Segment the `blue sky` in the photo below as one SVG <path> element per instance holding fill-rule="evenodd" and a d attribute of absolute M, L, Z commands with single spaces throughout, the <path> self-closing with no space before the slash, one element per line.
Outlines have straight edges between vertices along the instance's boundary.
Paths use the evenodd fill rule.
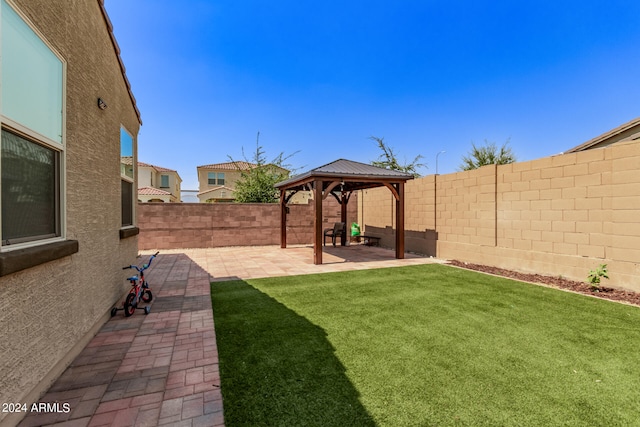
<path fill-rule="evenodd" d="M 508 140 L 519 161 L 554 155 L 640 116 L 640 4 L 637 0 L 579 1 L 508 1 L 462 0 L 334 1 L 184 0 L 105 0 L 143 122 L 138 138 L 138 160 L 179 171 L 185 189 L 197 189 L 196 166 L 228 161 L 228 156 L 243 161 L 242 147 L 250 161 L 258 131 L 269 161 L 281 152 L 295 155 L 288 161 L 301 172 L 341 158 L 369 163 L 381 153 L 369 136 L 383 137 L 404 162 L 422 154 L 427 167 L 418 171 L 424 175 L 435 174 L 437 152 L 446 151 L 438 157 L 438 173 L 455 172 L 473 142 L 482 145 L 486 139 L 499 145 Z"/>

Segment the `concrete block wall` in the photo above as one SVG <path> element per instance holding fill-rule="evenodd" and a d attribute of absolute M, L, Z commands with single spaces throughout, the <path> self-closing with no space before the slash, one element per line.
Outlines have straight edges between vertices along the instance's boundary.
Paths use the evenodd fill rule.
<path fill-rule="evenodd" d="M 139 249 L 206 248 L 210 247 L 280 245 L 280 204 L 201 203 L 195 204 L 185 203 L 181 204 L 141 203 L 138 205 Z M 287 244 L 313 244 L 314 205 L 289 204 L 290 212 L 287 217 Z M 333 227 L 333 223 L 340 221 L 340 206 L 332 196 L 323 200 L 323 228 Z M 348 205 L 347 219 L 349 224 L 357 219 L 357 197 L 352 197 Z"/>
<path fill-rule="evenodd" d="M 405 185 L 405 247 L 407 251 L 426 254 L 435 255 L 435 223 L 434 208 L 436 200 L 436 194 L 434 184 L 436 176 L 429 176 L 421 179 L 407 181 Z M 381 246 L 392 248 L 395 244 L 395 199 L 392 193 L 385 187 L 379 187 L 358 192 L 358 223 L 363 234 L 379 237 Z"/>
<path fill-rule="evenodd" d="M 460 174 L 441 175 L 437 177 L 437 190 L 436 211 L 438 239 L 455 242 L 478 245 L 495 245 L 495 186 L 496 174 L 495 165 Z"/>
<path fill-rule="evenodd" d="M 430 255 L 548 275 L 560 275 L 577 280 L 585 280 L 588 272 L 601 264 L 608 264 L 611 278 L 607 285 L 640 291 L 640 142 L 617 143 L 609 147 L 507 165 L 483 167 L 477 170 L 422 178 L 406 183 L 406 201 L 405 240 L 414 235 L 415 242 L 406 249 Z M 394 241 L 392 197 L 386 189 L 369 190 L 361 201 L 360 219 L 365 233 L 379 233 L 385 246 L 393 247 Z M 434 237 L 438 239 L 436 250 L 428 240 Z"/>

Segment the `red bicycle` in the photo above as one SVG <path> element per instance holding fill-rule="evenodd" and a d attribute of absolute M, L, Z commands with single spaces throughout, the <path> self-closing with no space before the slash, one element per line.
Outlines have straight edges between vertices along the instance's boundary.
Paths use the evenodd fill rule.
<path fill-rule="evenodd" d="M 160 252 L 157 252 L 149 258 L 149 262 L 140 267 L 133 265 L 123 267 L 123 270 L 130 269 L 134 269 L 138 271 L 139 275 L 132 276 L 126 279 L 131 283 L 131 289 L 124 302 L 122 310 L 124 310 L 126 317 L 132 316 L 141 301 L 148 304 L 152 301 L 153 297 L 151 290 L 144 277 L 144 271 L 149 268 L 153 260 Z M 114 317 L 119 309 L 115 307 L 111 309 L 111 316 Z M 145 314 L 149 314 L 150 308 L 147 304 L 144 308 Z"/>

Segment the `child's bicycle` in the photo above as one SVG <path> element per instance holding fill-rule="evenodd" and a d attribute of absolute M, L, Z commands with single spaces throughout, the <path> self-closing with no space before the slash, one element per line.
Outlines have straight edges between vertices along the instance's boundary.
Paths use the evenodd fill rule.
<path fill-rule="evenodd" d="M 160 252 L 157 252 L 151 256 L 148 263 L 140 267 L 133 265 L 123 267 L 123 270 L 130 269 L 138 270 L 140 277 L 136 275 L 126 279 L 131 283 L 131 289 L 124 302 L 122 309 L 115 307 L 111 309 L 111 317 L 115 316 L 118 310 L 125 310 L 124 311 L 126 317 L 132 316 L 140 301 L 147 303 L 151 302 L 153 297 L 152 293 L 144 277 L 144 271 L 149 268 L 153 260 Z M 147 304 L 144 308 L 145 314 L 149 314 L 150 308 Z"/>

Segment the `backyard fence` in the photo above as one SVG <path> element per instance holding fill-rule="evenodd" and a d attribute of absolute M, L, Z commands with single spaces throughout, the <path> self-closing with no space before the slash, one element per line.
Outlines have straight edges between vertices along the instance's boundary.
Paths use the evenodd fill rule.
<path fill-rule="evenodd" d="M 139 249 L 161 249 L 206 248 L 232 246 L 280 245 L 280 204 L 199 203 L 139 203 L 137 207 L 138 226 L 140 230 L 139 239 Z M 291 204 L 287 217 L 287 244 L 313 244 L 314 213 L 312 204 Z M 323 200 L 323 228 L 332 227 L 334 222 L 340 222 L 340 206 L 332 196 Z M 357 204 L 355 196 L 348 205 L 347 218 L 349 223 L 355 221 L 357 216 Z"/>
<path fill-rule="evenodd" d="M 611 280 L 602 284 L 640 291 L 640 142 L 617 143 L 608 147 L 500 166 L 492 165 L 475 170 L 444 175 L 433 175 L 407 182 L 405 189 L 405 244 L 407 250 L 434 256 L 548 275 L 560 275 L 578 280 L 585 280 L 588 272 L 602 264 L 608 264 Z M 373 189 L 360 192 L 358 220 L 365 233 L 379 236 L 384 246 L 393 247 L 395 230 L 389 225 L 395 223 L 392 197 L 386 189 Z"/>

